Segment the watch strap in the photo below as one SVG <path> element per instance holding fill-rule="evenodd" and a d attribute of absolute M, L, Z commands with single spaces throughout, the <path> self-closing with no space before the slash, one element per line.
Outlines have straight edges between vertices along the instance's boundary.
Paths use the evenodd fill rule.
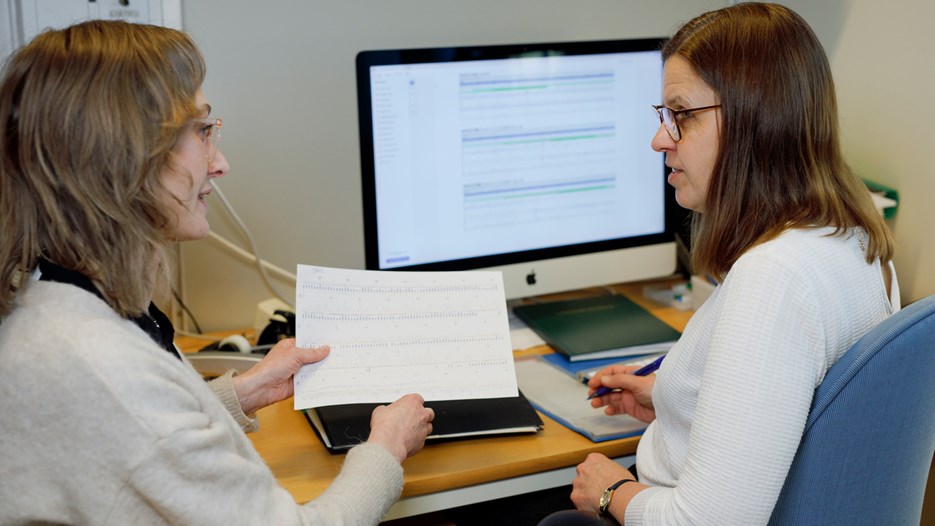
<path fill-rule="evenodd" d="M 608 510 L 614 493 L 617 488 L 623 484 L 629 482 L 638 482 L 634 479 L 626 478 L 627 479 L 622 479 L 616 482 L 605 489 L 600 500 L 599 511 L 600 515 L 606 515 Z"/>

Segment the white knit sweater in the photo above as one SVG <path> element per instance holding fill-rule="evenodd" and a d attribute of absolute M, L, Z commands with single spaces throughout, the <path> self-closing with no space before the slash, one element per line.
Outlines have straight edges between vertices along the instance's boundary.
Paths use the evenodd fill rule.
<path fill-rule="evenodd" d="M 214 385 L 240 420 L 240 424 L 190 365 L 158 347 L 135 323 L 122 319 L 98 297 L 74 286 L 59 283 L 30 281 L 25 285 L 11 314 L 0 323 L 0 524 L 29 522 L 71 524 L 300 524 L 355 525 L 376 524 L 402 492 L 402 467 L 383 447 L 365 444 L 350 450 L 340 474 L 324 494 L 305 506 L 298 506 L 291 495 L 280 487 L 240 427 L 246 423 L 227 378 Z"/>
<path fill-rule="evenodd" d="M 754 525 L 767 523 L 800 440 L 814 391 L 832 364 L 868 330 L 900 308 L 895 273 L 891 297 L 887 297 L 879 263 L 867 265 L 862 249 L 864 232 L 858 229 L 842 236 L 827 237 L 832 229 L 790 230 L 774 240 L 751 249 L 736 262 L 724 280 L 694 316 L 658 372 L 652 395 L 657 417 L 645 433 L 638 448 L 637 465 L 641 482 L 654 486 L 637 494 L 626 510 L 625 525 Z"/>

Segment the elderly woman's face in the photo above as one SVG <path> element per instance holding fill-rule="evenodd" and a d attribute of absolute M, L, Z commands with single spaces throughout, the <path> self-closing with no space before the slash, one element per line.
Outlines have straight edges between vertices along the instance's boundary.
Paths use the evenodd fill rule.
<path fill-rule="evenodd" d="M 677 202 L 683 207 L 704 213 L 707 193 L 719 146 L 719 131 L 720 109 L 713 109 L 694 113 L 682 113 L 676 118 L 681 134 L 680 141 L 676 144 L 662 124 L 651 142 L 653 149 L 666 154 L 666 165 L 672 169 L 667 182 L 675 188 Z M 672 110 L 679 110 L 704 107 L 719 104 L 718 96 L 701 78 L 696 75 L 687 60 L 675 54 L 667 60 L 664 67 L 663 105 Z"/>
<path fill-rule="evenodd" d="M 177 170 L 166 170 L 161 176 L 162 183 L 171 195 L 166 195 L 165 204 L 174 222 L 168 226 L 166 236 L 177 241 L 185 241 L 205 238 L 208 234 L 207 207 L 205 199 L 211 192 L 210 179 L 226 175 L 229 165 L 221 152 L 217 151 L 213 159 L 208 160 L 203 131 L 204 125 L 194 121 L 189 123 L 181 141 L 175 152 L 177 165 Z M 207 117 L 210 111 L 210 106 L 199 88 L 196 97 L 196 104 L 203 109 L 202 117 Z"/>

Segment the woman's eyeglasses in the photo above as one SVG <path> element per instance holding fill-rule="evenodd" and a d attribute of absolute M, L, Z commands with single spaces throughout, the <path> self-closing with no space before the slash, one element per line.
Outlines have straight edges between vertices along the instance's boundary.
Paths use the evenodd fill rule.
<path fill-rule="evenodd" d="M 694 112 L 698 112 L 717 108 L 721 107 L 721 104 L 677 110 L 673 110 L 667 107 L 660 105 L 652 105 L 659 117 L 660 123 L 664 125 L 671 139 L 677 143 L 681 140 L 681 135 L 678 123 L 683 118 L 682 115 L 689 115 Z"/>
<path fill-rule="evenodd" d="M 213 161 L 218 150 L 218 146 L 222 124 L 222 118 L 196 118 L 191 120 L 200 125 L 198 130 L 202 137 L 206 156 L 209 162 Z"/>

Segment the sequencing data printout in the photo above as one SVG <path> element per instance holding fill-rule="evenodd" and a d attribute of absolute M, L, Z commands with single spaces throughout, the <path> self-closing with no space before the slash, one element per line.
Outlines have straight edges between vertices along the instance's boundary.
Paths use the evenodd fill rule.
<path fill-rule="evenodd" d="M 419 393 L 426 401 L 486 398 L 514 397 L 518 394 L 501 272 L 397 272 L 352 270 L 299 265 L 297 274 L 296 321 L 297 345 L 301 347 L 331 346 L 331 353 L 321 362 L 303 366 L 295 376 L 295 409 L 354 403 L 389 403 L 408 393 Z"/>

